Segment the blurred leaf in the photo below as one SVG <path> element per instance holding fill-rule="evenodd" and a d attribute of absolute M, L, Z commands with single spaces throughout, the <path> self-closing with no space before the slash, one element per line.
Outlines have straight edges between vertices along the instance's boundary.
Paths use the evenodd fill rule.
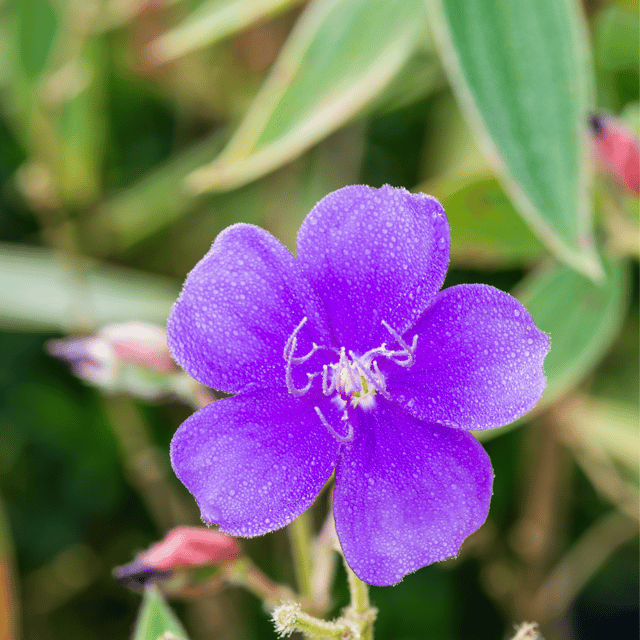
<path fill-rule="evenodd" d="M 21 246 L 0 244 L 0 270 L 3 280 L 0 302 L 0 327 L 15 330 L 67 330 L 73 327 L 96 324 L 102 325 L 117 321 L 140 320 L 164 324 L 179 292 L 178 285 L 168 280 L 148 274 L 111 266 L 92 264 L 72 266 L 64 263 L 61 257 L 48 250 Z M 73 270 L 82 266 L 83 271 L 79 273 Z"/>
<path fill-rule="evenodd" d="M 593 31 L 595 62 L 599 68 L 610 71 L 627 68 L 633 70 L 637 73 L 640 66 L 640 53 L 638 49 L 638 43 L 640 39 L 640 29 L 638 12 L 620 6 L 616 4 L 608 4 L 601 9 L 595 17 Z"/>
<path fill-rule="evenodd" d="M 18 2 L 20 15 L 19 38 L 19 60 L 27 78 L 31 81 L 37 81 L 44 70 L 48 60 L 58 25 L 57 17 L 50 3 L 46 0 L 22 0 Z"/>
<path fill-rule="evenodd" d="M 189 186 L 197 192 L 209 190 L 227 190 L 247 183 L 288 162 L 341 126 L 374 99 L 398 73 L 425 39 L 424 9 L 421 0 L 332 0 L 324 3 L 317 0 L 308 5 L 282 50 L 271 73 L 232 139 L 217 160 L 188 176 Z"/>
<path fill-rule="evenodd" d="M 167 163 L 150 173 L 137 183 L 102 203 L 88 220 L 84 230 L 86 241 L 93 251 L 101 255 L 109 254 L 129 247 L 179 219 L 198 203 L 193 194 L 185 189 L 184 182 L 187 175 L 218 152 L 224 142 L 222 136 L 217 132 L 201 143 L 170 159 Z"/>
<path fill-rule="evenodd" d="M 58 170 L 61 194 L 66 203 L 74 206 L 87 204 L 96 198 L 100 188 L 103 154 L 107 123 L 105 116 L 105 73 L 106 43 L 94 38 L 87 45 L 82 54 L 68 62 L 48 78 L 46 86 L 52 94 L 49 98 L 59 108 L 60 164 Z"/>
<path fill-rule="evenodd" d="M 585 277 L 563 266 L 552 266 L 530 276 L 519 285 L 515 294 L 528 310 L 538 327 L 550 336 L 551 348 L 545 360 L 545 371 L 547 378 L 547 386 L 538 407 L 547 406 L 579 383 L 598 363 L 618 335 L 626 312 L 628 293 L 627 270 L 624 264 L 612 261 L 604 261 L 606 280 L 601 284 L 595 284 Z"/>
<path fill-rule="evenodd" d="M 168 263 L 172 268 L 170 272 L 183 275 L 202 257 L 217 234 L 229 225 L 239 221 L 263 225 L 290 248 L 294 247 L 297 228 L 315 203 L 330 192 L 357 181 L 361 158 L 363 133 L 360 124 L 345 128 L 322 142 L 296 161 L 262 179 L 232 191 L 216 194 L 205 201 L 186 192 L 183 187 L 185 174 L 195 167 L 220 139 L 215 138 L 171 160 L 164 166 L 101 205 L 93 216 L 86 220 L 83 245 L 102 255 L 123 251 L 155 234 L 146 246 L 146 253 L 152 258 L 146 269 L 167 271 Z"/>
<path fill-rule="evenodd" d="M 605 450 L 607 454 L 625 466 L 627 470 L 633 473 L 637 479 L 640 459 L 638 447 L 638 441 L 640 418 L 637 404 L 623 403 L 608 399 L 583 397 L 570 405 L 571 413 L 567 418 L 578 429 L 586 440 L 592 443 L 592 448 L 596 451 Z"/>
<path fill-rule="evenodd" d="M 222 0 L 209 0 L 199 6 L 181 23 L 152 42 L 149 46 L 150 55 L 157 64 L 161 64 L 199 48 L 203 48 L 251 25 L 255 22 L 284 11 L 293 5 L 300 4 L 303 0 Z"/>
<path fill-rule="evenodd" d="M 168 632 L 176 635 L 186 640 L 187 635 L 179 620 L 165 602 L 162 596 L 156 587 L 148 587 L 144 593 L 142 606 L 136 624 L 132 640 L 157 640 L 164 634 Z"/>
<path fill-rule="evenodd" d="M 432 31 L 452 84 L 464 111 L 482 140 L 484 147 L 521 215 L 547 245 L 561 260 L 591 277 L 601 277 L 601 267 L 593 245 L 590 201 L 589 148 L 585 121 L 592 104 L 592 75 L 588 42 L 578 4 L 572 0 L 539 0 L 535 2 L 488 3 L 482 0 L 428 0 Z"/>
<path fill-rule="evenodd" d="M 435 54 L 431 39 L 426 39 L 413 56 L 383 90 L 362 113 L 363 117 L 370 114 L 384 115 L 418 101 L 444 86 L 446 82 L 443 70 Z"/>
<path fill-rule="evenodd" d="M 446 179 L 432 185 L 420 188 L 439 199 L 445 208 L 451 229 L 451 262 L 457 265 L 476 265 L 510 267 L 531 263 L 544 255 L 545 249 L 538 239 L 520 218 L 495 177 L 488 174 Z"/>

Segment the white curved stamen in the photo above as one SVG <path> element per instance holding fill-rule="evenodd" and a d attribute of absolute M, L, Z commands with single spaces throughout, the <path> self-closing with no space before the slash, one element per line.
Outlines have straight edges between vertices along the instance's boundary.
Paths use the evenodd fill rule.
<path fill-rule="evenodd" d="M 417 345 L 418 335 L 414 335 L 411 347 L 402 338 L 386 321 L 382 320 L 382 324 L 396 340 L 403 350 L 401 351 L 392 351 L 387 353 L 387 357 L 400 366 L 407 368 L 412 366 L 415 361 L 415 352 Z M 399 361 L 397 357 L 406 357 L 406 360 Z"/>
<path fill-rule="evenodd" d="M 285 370 L 285 380 L 288 391 L 295 397 L 300 397 L 306 394 L 311 388 L 315 377 L 320 376 L 322 393 L 327 397 L 333 396 L 332 400 L 339 409 L 343 410 L 343 419 L 348 424 L 348 436 L 341 436 L 329 424 L 318 407 L 314 408 L 321 421 L 333 436 L 341 442 L 350 442 L 353 438 L 353 428 L 349 422 L 349 404 L 353 408 L 359 407 L 364 410 L 369 410 L 376 406 L 375 396 L 379 394 L 390 401 L 392 396 L 386 391 L 386 378 L 378 363 L 379 358 L 384 358 L 404 368 L 408 368 L 415 364 L 415 358 L 418 336 L 414 335 L 410 345 L 384 320 L 380 321 L 401 348 L 392 350 L 385 343 L 359 356 L 352 350 L 347 351 L 345 347 L 337 348 L 312 344 L 311 350 L 303 356 L 294 356 L 298 343 L 298 335 L 308 318 L 304 317 L 286 341 L 283 354 L 286 363 Z M 337 362 L 322 365 L 322 370 L 312 373 L 305 372 L 309 382 L 302 388 L 296 388 L 293 378 L 293 367 L 306 362 L 320 349 L 331 351 L 338 355 Z"/>
<path fill-rule="evenodd" d="M 292 367 L 303 363 L 313 356 L 314 353 L 321 348 L 313 342 L 312 347 L 309 353 L 304 356 L 294 357 L 293 354 L 297 346 L 297 334 L 307 321 L 305 316 L 292 333 L 285 344 L 283 356 L 286 362 L 285 375 L 285 382 L 289 393 L 295 397 L 299 397 L 305 395 L 311 387 L 313 380 L 319 373 L 311 374 L 307 373 L 308 381 L 307 385 L 301 389 L 296 388 L 292 376 Z"/>
<path fill-rule="evenodd" d="M 351 424 L 347 422 L 348 431 L 346 436 L 343 436 L 336 432 L 326 419 L 317 405 L 314 409 L 319 417 L 322 423 L 332 436 L 337 440 L 342 443 L 348 443 L 353 441 L 354 436 L 354 432 L 353 428 Z"/>

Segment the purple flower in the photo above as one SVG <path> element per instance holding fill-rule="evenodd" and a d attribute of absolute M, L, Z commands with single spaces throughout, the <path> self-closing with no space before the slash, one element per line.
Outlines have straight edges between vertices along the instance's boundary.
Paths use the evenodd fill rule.
<path fill-rule="evenodd" d="M 232 225 L 218 236 L 211 249 L 189 275 L 168 323 L 169 344 L 177 361 L 200 382 L 236 396 L 210 404 L 190 417 L 175 434 L 171 448 L 173 469 L 198 502 L 203 518 L 235 536 L 256 536 L 283 527 L 309 507 L 335 469 L 334 511 L 336 528 L 347 563 L 361 579 L 372 585 L 391 585 L 422 566 L 456 555 L 463 540 L 486 520 L 492 489 L 493 472 L 488 456 L 468 430 L 490 429 L 512 421 L 534 407 L 544 388 L 543 362 L 549 341 L 516 299 L 487 285 L 459 285 L 439 292 L 446 274 L 450 244 L 448 223 L 442 206 L 432 197 L 389 187 L 350 186 L 330 194 L 315 206 L 298 231 L 296 258 L 265 230 L 246 224 Z"/>

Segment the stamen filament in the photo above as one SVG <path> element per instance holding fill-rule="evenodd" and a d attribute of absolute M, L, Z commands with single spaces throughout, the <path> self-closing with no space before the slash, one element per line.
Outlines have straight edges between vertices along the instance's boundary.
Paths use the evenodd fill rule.
<path fill-rule="evenodd" d="M 319 407 L 315 406 L 314 409 L 319 417 L 322 423 L 332 436 L 337 440 L 342 443 L 349 443 L 353 441 L 354 436 L 354 432 L 353 428 L 351 424 L 347 422 L 348 432 L 346 436 L 339 435 L 328 422 L 322 413 Z"/>

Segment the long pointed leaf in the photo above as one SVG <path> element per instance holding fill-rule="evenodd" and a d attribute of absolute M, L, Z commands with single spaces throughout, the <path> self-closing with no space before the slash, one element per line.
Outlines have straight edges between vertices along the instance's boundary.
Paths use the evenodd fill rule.
<path fill-rule="evenodd" d="M 87 322 L 100 326 L 115 321 L 140 320 L 164 324 L 179 291 L 179 286 L 164 278 L 131 270 L 94 264 L 88 264 L 81 274 L 74 273 L 59 256 L 45 249 L 0 244 L 0 272 L 2 276 L 2 294 L 0 298 L 0 327 L 16 330 L 67 330 Z"/>
<path fill-rule="evenodd" d="M 484 0 L 427 0 L 433 35 L 456 94 L 519 212 L 543 241 L 561 260 L 591 277 L 598 278 L 603 272 L 593 247 L 588 138 L 586 128 L 587 114 L 592 107 L 593 75 L 587 36 L 576 0 L 552 0 L 488 2 Z"/>
<path fill-rule="evenodd" d="M 312 2 L 303 13 L 274 66 L 273 70 L 229 144 L 216 160 L 189 176 L 189 184 L 197 192 L 211 190 L 227 190 L 249 182 L 288 162 L 341 126 L 374 100 L 399 72 L 426 38 L 424 8 L 420 0 L 331 0 L 326 2 Z"/>

